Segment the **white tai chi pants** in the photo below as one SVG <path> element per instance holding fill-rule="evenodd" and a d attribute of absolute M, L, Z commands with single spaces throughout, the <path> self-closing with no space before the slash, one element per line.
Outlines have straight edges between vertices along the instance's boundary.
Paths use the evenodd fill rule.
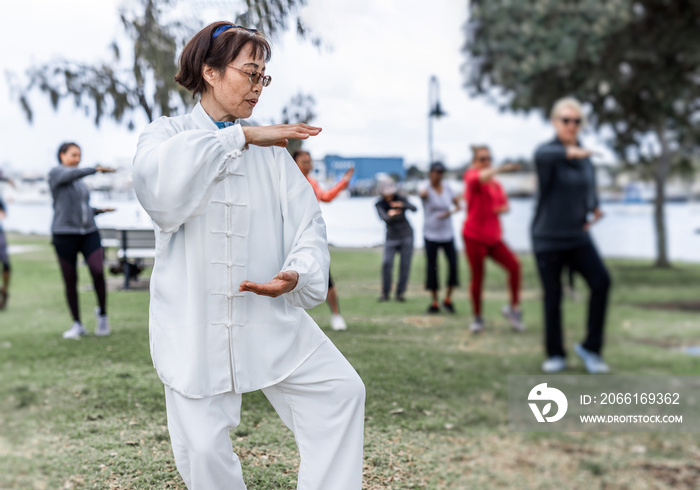
<path fill-rule="evenodd" d="M 362 483 L 365 387 L 358 374 L 330 340 L 326 340 L 316 351 L 289 376 L 279 383 L 262 390 L 282 420 L 293 433 L 300 453 L 300 464 L 297 489 L 306 490 L 361 490 Z M 239 459 L 233 452 L 229 431 L 239 426 L 242 395 L 231 392 L 200 399 L 187 398 L 165 386 L 168 427 L 177 468 L 189 490 L 246 490 Z"/>

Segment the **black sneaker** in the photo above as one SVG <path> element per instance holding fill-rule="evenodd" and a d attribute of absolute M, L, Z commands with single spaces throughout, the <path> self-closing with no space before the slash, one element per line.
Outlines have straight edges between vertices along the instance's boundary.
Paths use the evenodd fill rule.
<path fill-rule="evenodd" d="M 435 314 L 440 312 L 440 307 L 434 304 L 431 304 L 427 310 L 427 313 L 430 314 Z"/>
<path fill-rule="evenodd" d="M 402 303 L 406 301 L 403 295 L 396 295 L 395 301 L 396 300 L 398 302 L 402 302 Z"/>
<path fill-rule="evenodd" d="M 389 301 L 389 296 L 386 294 L 382 294 L 378 299 L 379 302 L 385 302 Z"/>
<path fill-rule="evenodd" d="M 452 314 L 456 313 L 455 312 L 455 309 L 452 303 L 451 302 L 449 303 L 443 302 L 443 308 L 448 312 Z"/>

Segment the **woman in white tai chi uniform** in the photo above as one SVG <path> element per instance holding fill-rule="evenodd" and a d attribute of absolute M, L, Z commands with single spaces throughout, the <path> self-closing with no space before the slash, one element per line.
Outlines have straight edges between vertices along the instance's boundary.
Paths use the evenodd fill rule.
<path fill-rule="evenodd" d="M 153 121 L 141 134 L 134 163 L 134 184 L 138 198 L 156 226 L 156 259 L 151 281 L 150 340 L 153 363 L 165 387 L 168 424 L 177 468 L 189 489 L 245 489 L 240 462 L 234 453 L 228 432 L 239 424 L 242 393 L 261 389 L 286 425 L 292 430 L 301 455 L 297 489 L 358 490 L 362 487 L 362 457 L 365 389 L 359 375 L 303 309 L 315 306 L 326 300 L 329 260 L 325 227 L 313 189 L 284 148 L 290 138 L 306 139 L 322 130 L 305 124 L 258 126 L 247 120 L 271 78 L 264 73 L 271 46 L 259 32 L 219 21 L 203 29 L 184 47 L 176 80 L 201 99 L 190 114 Z"/>

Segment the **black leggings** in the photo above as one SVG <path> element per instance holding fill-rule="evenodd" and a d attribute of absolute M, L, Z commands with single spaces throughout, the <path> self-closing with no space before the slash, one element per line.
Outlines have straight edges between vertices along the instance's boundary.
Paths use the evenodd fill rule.
<path fill-rule="evenodd" d="M 426 290 L 435 291 L 439 290 L 438 271 L 437 259 L 439 249 L 443 248 L 445 254 L 448 260 L 449 272 L 447 283 L 448 286 L 458 286 L 457 258 L 454 244 L 454 240 L 446 242 L 434 242 L 424 238 L 425 250 L 427 258 Z"/>
<path fill-rule="evenodd" d="M 566 352 L 564 348 L 561 307 L 562 295 L 562 285 L 561 276 L 565 266 L 571 270 L 579 273 L 585 280 L 590 290 L 590 296 L 588 308 L 587 335 L 583 343 L 583 347 L 596 353 L 600 353 L 603 345 L 605 319 L 607 307 L 608 295 L 611 285 L 611 278 L 592 242 L 585 245 L 573 249 L 541 252 L 535 254 L 540 277 L 544 291 L 545 343 L 548 356 L 565 356 Z"/>
<path fill-rule="evenodd" d="M 80 322 L 80 317 L 77 286 L 78 282 L 77 263 L 78 252 L 82 253 L 89 267 L 98 301 L 101 315 L 106 315 L 106 288 L 103 267 L 104 256 L 98 230 L 86 235 L 75 234 L 53 235 L 52 242 L 55 248 L 62 273 L 65 287 L 66 298 L 74 321 Z"/>

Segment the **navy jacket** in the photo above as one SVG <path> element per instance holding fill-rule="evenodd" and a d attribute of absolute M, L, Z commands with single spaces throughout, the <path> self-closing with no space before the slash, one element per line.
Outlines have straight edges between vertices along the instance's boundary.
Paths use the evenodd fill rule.
<path fill-rule="evenodd" d="M 395 194 L 389 202 L 382 197 L 375 205 L 380 217 L 387 225 L 386 240 L 398 239 L 398 240 L 413 236 L 413 231 L 406 217 L 405 210 L 410 210 L 415 212 L 418 209 L 408 201 L 405 197 Z M 394 208 L 397 209 L 403 209 L 403 212 L 389 218 L 388 212 L 391 208 L 390 201 L 399 201 L 403 203 L 403 208 Z"/>
<path fill-rule="evenodd" d="M 567 159 L 565 146 L 557 138 L 538 147 L 535 154 L 535 164 L 538 180 L 538 190 L 534 217 L 531 228 L 533 247 L 534 252 L 539 252 L 572 249 L 589 243 L 590 237 L 584 226 L 588 219 L 588 215 L 598 206 L 594 169 L 589 158 L 581 159 Z"/>

